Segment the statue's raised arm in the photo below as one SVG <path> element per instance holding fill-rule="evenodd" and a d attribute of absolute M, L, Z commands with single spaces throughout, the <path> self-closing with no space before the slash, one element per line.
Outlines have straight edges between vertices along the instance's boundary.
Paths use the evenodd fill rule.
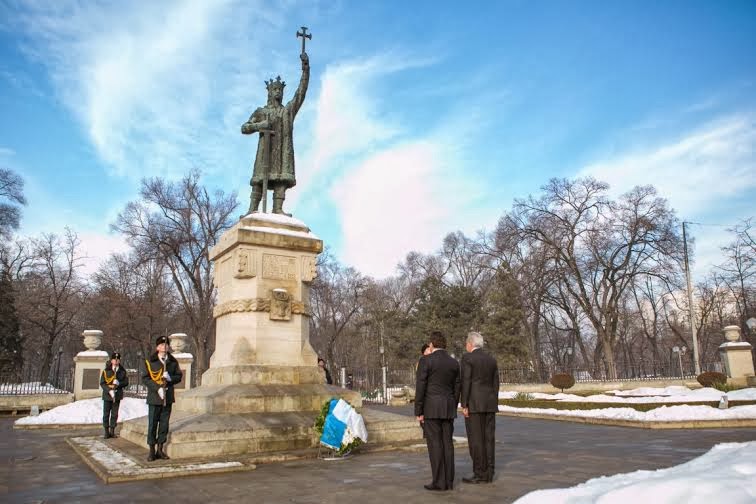
<path fill-rule="evenodd" d="M 300 57 L 302 64 L 302 73 L 298 87 L 293 97 L 286 106 L 289 110 L 293 118 L 297 114 L 305 99 L 309 83 L 310 71 L 309 58 L 307 53 L 300 53 Z"/>

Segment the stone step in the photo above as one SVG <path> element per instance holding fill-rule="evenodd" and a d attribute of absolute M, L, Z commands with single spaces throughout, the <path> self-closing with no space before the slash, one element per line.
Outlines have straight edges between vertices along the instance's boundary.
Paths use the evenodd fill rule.
<path fill-rule="evenodd" d="M 356 392 L 338 387 L 321 384 L 304 384 L 292 385 L 270 384 L 225 385 L 205 386 L 184 392 L 177 397 L 174 412 L 193 413 L 233 414 L 258 413 L 307 412 L 319 412 L 323 404 L 330 399 L 336 397 L 344 398 L 354 407 L 359 408 L 361 404 L 361 396 Z"/>
<path fill-rule="evenodd" d="M 252 413 L 235 414 L 175 413 L 171 419 L 169 441 L 166 445 L 168 454 L 176 459 L 193 458 L 213 458 L 227 456 L 315 448 L 318 444 L 318 434 L 313 428 L 318 411 L 306 412 Z M 369 439 L 367 445 L 372 449 L 383 446 L 394 447 L 415 443 L 422 443 L 422 432 L 416 421 L 411 417 L 365 408 L 361 412 L 365 421 Z M 147 419 L 143 418 L 124 422 L 120 433 L 121 437 L 146 449 Z"/>

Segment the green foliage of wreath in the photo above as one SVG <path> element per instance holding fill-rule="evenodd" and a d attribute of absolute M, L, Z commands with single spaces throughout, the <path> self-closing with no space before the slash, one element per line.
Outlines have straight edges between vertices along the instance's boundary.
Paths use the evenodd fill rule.
<path fill-rule="evenodd" d="M 315 421 L 314 428 L 320 435 L 322 435 L 325 422 L 327 416 L 330 408 L 330 402 L 335 398 L 331 398 L 322 405 L 318 416 Z M 350 452 L 360 446 L 364 442 L 359 438 L 355 438 L 351 443 L 342 446 L 336 453 L 340 456 Z M 351 407 L 351 403 L 345 400 Z"/>

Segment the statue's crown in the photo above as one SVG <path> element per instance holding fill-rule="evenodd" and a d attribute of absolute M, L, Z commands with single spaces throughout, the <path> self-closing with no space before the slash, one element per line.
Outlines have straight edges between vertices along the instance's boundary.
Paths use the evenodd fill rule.
<path fill-rule="evenodd" d="M 282 81 L 280 76 L 277 76 L 275 80 L 271 79 L 265 82 L 267 90 L 270 91 L 275 88 L 283 89 L 285 87 L 286 83 Z"/>

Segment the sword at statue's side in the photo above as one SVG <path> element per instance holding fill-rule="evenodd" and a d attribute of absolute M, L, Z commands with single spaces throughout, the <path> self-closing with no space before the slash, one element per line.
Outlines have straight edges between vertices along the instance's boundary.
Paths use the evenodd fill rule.
<path fill-rule="evenodd" d="M 263 129 L 259 131 L 263 139 L 264 149 L 264 159 L 262 190 L 262 213 L 267 213 L 267 195 L 271 158 L 271 137 L 275 135 L 275 130 Z"/>

